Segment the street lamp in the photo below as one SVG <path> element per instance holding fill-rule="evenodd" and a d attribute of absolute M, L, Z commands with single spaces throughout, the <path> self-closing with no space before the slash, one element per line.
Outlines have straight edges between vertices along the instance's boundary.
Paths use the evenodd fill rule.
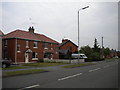
<path fill-rule="evenodd" d="M 89 6 L 85 6 L 87 7 L 84 7 L 78 10 L 78 64 L 79 62 L 79 53 L 80 55 L 79 49 L 80 45 L 79 47 L 79 11 L 81 10 L 85 10 L 83 9 L 89 8 Z"/>

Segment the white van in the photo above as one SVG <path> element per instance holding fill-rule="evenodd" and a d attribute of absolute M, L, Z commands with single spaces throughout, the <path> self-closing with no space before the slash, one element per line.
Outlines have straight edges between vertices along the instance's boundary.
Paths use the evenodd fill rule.
<path fill-rule="evenodd" d="M 80 53 L 81 54 L 72 54 L 72 58 L 77 58 L 86 59 L 88 57 L 84 54 Z"/>

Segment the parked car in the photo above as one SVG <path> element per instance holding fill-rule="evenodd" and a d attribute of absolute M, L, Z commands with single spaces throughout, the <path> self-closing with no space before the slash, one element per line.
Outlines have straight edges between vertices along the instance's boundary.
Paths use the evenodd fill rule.
<path fill-rule="evenodd" d="M 2 68 L 6 68 L 10 66 L 11 65 L 11 61 L 9 60 L 0 60 L 0 64 L 2 65 Z"/>
<path fill-rule="evenodd" d="M 78 57 L 82 59 L 86 59 L 88 57 L 84 54 L 80 53 L 81 54 L 72 54 L 72 58 L 78 58 Z"/>

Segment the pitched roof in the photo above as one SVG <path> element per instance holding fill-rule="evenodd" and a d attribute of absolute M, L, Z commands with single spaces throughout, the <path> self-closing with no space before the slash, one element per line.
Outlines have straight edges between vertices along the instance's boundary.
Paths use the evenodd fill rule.
<path fill-rule="evenodd" d="M 4 35 L 4 34 L 0 29 L 0 35 Z"/>
<path fill-rule="evenodd" d="M 60 44 L 59 43 L 59 47 L 60 47 L 64 45 L 69 42 L 71 43 L 77 47 L 79 47 L 77 45 L 70 40 L 66 40 L 68 41 L 65 41 Z"/>
<path fill-rule="evenodd" d="M 35 33 L 31 33 L 28 31 L 19 30 L 15 30 L 15 31 L 9 33 L 3 36 L 3 39 L 12 38 L 18 38 L 23 39 L 34 40 L 46 42 L 54 43 L 58 43 L 58 42 L 42 34 Z"/>

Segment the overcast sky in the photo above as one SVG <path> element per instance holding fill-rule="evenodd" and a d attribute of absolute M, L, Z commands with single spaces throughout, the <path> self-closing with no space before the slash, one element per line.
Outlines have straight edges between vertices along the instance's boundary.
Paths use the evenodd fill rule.
<path fill-rule="evenodd" d="M 89 6 L 89 8 L 80 11 L 80 25 L 79 23 L 80 29 L 80 46 L 83 46 L 88 45 L 92 47 L 94 42 L 94 40 L 96 37 L 100 46 L 101 46 L 101 38 L 103 35 L 104 39 L 104 47 L 108 47 L 112 49 L 117 49 L 118 51 L 118 3 L 116 2 L 74 2 L 74 0 L 71 2 L 58 2 L 48 2 L 50 1 L 42 2 L 1 2 L 0 5 L 0 12 L 2 12 L 2 16 L 1 14 L 0 17 L 2 17 L 2 25 L 0 25 L 0 29 L 6 34 L 17 29 L 28 31 L 29 26 L 33 25 L 35 29 L 35 32 L 38 33 L 43 34 L 59 42 L 64 38 L 67 38 L 71 40 L 76 44 L 78 44 L 78 19 L 77 15 L 78 9 L 80 9 L 86 6 Z"/>

